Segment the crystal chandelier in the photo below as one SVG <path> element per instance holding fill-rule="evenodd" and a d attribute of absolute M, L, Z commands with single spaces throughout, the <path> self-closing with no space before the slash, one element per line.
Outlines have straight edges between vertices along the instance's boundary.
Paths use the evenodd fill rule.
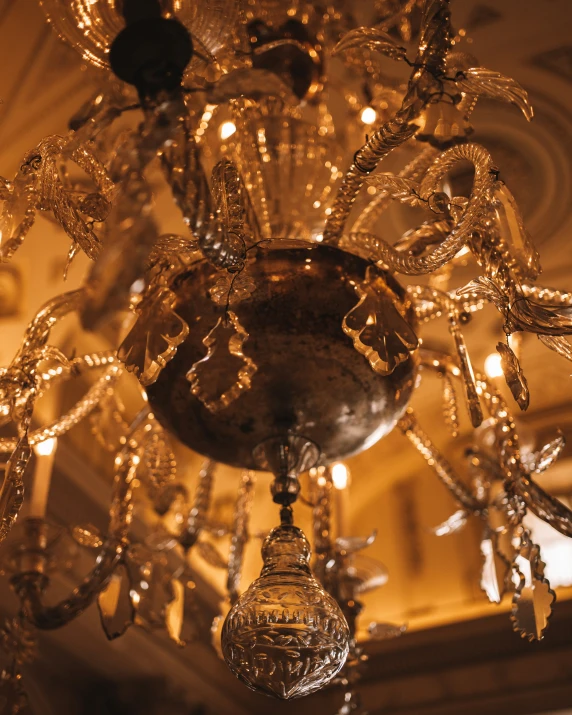
<path fill-rule="evenodd" d="M 218 623 L 222 654 L 232 672 L 250 688 L 281 698 L 302 697 L 335 680 L 347 688 L 342 714 L 359 709 L 355 686 L 363 654 L 355 636 L 360 594 L 385 582 L 379 563 L 360 568 L 359 553 L 373 540 L 331 536 L 332 495 L 344 459 L 369 448 L 396 427 L 409 439 L 460 505 L 438 532 L 451 533 L 473 516 L 482 523 L 483 589 L 493 603 L 511 592 L 513 629 L 529 640 L 542 639 L 554 600 L 539 551 L 524 520 L 528 510 L 566 536 L 572 536 L 572 512 L 534 480 L 560 456 L 565 442 L 560 434 L 538 452 L 522 449 L 511 410 L 496 386 L 473 369 L 462 331 L 487 303 L 497 308 L 507 340 L 496 345 L 507 385 L 520 411 L 528 408 L 529 392 L 513 337 L 527 331 L 564 358 L 572 361 L 572 295 L 538 285 L 539 259 L 501 172 L 485 148 L 471 141 L 471 114 L 480 97 L 513 102 L 530 121 L 533 113 L 525 92 L 514 80 L 482 67 L 458 47 L 447 0 L 372 3 L 370 26 L 358 27 L 352 2 L 313 4 L 275 0 L 41 0 L 53 29 L 100 71 L 101 89 L 71 120 L 68 135 L 47 137 L 26 155 L 14 180 L 1 179 L 1 259 L 7 262 L 21 245 L 40 211 L 49 213 L 71 240 L 69 262 L 82 250 L 93 262 L 83 288 L 57 296 L 39 310 L 25 332 L 18 353 L 0 375 L 1 450 L 6 459 L 0 497 L 0 535 L 10 556 L 4 559 L 21 606 L 18 616 L 4 623 L 0 641 L 11 660 L 0 682 L 6 713 L 17 713 L 26 705 L 20 667 L 32 657 L 38 631 L 63 627 L 96 601 L 108 638 L 118 637 L 132 624 L 165 628 L 176 644 L 185 643 L 193 578 L 186 559 L 191 550 L 228 570 L 228 615 Z M 98 552 L 93 570 L 66 599 L 48 607 L 44 596 L 57 561 L 45 513 L 55 442 L 84 419 L 90 419 L 99 443 L 116 452 L 114 492 L 105 536 L 83 526 L 72 529 L 76 542 Z M 434 373 L 441 381 L 448 428 L 458 434 L 457 388 L 462 390 L 475 436 L 467 458 L 468 480 L 459 477 L 420 427 L 409 405 L 422 374 Z M 240 581 L 257 470 L 274 474 L 271 494 L 280 523 L 264 538 L 262 575 L 243 592 Z M 74 313 L 88 331 L 101 331 L 119 315 L 127 327 L 112 349 L 70 357 L 51 341 L 53 327 Z M 53 385 L 91 372 L 98 374 L 84 397 L 50 424 L 36 424 L 34 405 Z M 209 511 L 217 462 L 243 470 L 232 525 L 216 524 Z M 394 202 L 415 208 L 423 221 L 391 244 L 378 234 L 379 221 Z M 162 234 L 154 210 L 155 174 L 160 173 L 188 232 Z M 144 491 L 164 524 L 144 545 L 130 533 L 136 490 Z M 178 477 L 171 437 L 206 457 L 193 498 Z M 308 473 L 313 547 L 292 520 L 302 473 Z M 422 340 L 424 323 L 445 319 L 453 346 L 447 353 Z M 129 420 L 115 390 L 121 378 L 137 384 L 140 403 L 137 418 Z M 450 278 L 468 253 L 476 260 L 480 274 L 461 289 L 449 289 Z M 232 537 L 227 561 L 205 547 L 201 534 L 218 529 Z M 383 170 L 388 153 L 412 157 L 395 174 Z M 31 498 L 24 500 L 24 475 L 34 452 L 36 464 Z M 403 628 L 378 623 L 371 635 L 392 638 Z M 392 60 L 410 72 L 405 88 L 391 74 Z M 455 177 L 461 168 L 471 176 L 470 189 L 457 192 Z M 8 536 L 25 502 L 28 518 Z M 175 568 L 164 555 L 175 551 L 182 556 Z"/>

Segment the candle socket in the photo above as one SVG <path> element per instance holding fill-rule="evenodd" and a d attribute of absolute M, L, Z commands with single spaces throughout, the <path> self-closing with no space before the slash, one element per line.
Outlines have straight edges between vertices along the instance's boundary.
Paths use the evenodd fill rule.
<path fill-rule="evenodd" d="M 24 523 L 24 539 L 14 547 L 14 551 L 12 557 L 13 565 L 13 569 L 15 573 L 14 579 L 29 574 L 37 574 L 45 576 L 48 569 L 50 560 L 47 548 L 48 536 L 48 525 L 46 521 L 38 518 L 27 518 Z"/>

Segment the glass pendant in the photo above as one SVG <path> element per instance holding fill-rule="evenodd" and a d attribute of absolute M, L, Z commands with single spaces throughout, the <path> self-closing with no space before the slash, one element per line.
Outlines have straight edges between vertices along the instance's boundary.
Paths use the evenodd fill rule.
<path fill-rule="evenodd" d="M 222 630 L 222 648 L 225 661 L 236 676 L 252 689 L 283 699 L 288 699 L 305 696 L 324 686 L 340 671 L 348 654 L 350 635 L 347 623 L 336 601 L 326 592 L 312 575 L 309 568 L 310 549 L 308 541 L 300 529 L 290 524 L 283 524 L 273 529 L 265 541 L 262 550 L 264 565 L 260 576 L 239 599 L 227 616 Z"/>

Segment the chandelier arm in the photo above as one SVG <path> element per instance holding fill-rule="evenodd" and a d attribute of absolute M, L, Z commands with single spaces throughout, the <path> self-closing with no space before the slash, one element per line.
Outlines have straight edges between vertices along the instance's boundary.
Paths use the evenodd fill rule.
<path fill-rule="evenodd" d="M 460 480 L 449 463 L 440 453 L 425 433 L 419 427 L 413 411 L 409 408 L 399 421 L 397 426 L 434 471 L 442 483 L 463 507 L 475 514 L 479 514 L 484 506 L 475 498 L 471 492 Z"/>
<path fill-rule="evenodd" d="M 13 363 L 20 359 L 32 351 L 45 345 L 49 337 L 51 330 L 57 321 L 80 308 L 84 295 L 83 288 L 79 290 L 68 292 L 55 297 L 46 303 L 35 316 L 25 331 L 23 340 Z"/>
<path fill-rule="evenodd" d="M 77 402 L 75 406 L 59 419 L 44 427 L 37 429 L 30 433 L 29 438 L 30 447 L 41 442 L 54 437 L 60 437 L 76 425 L 96 408 L 108 389 L 115 384 L 122 372 L 122 367 L 118 364 L 111 364 L 104 373 L 89 389 L 82 399 Z M 19 443 L 17 438 L 2 438 L 0 442 L 0 454 L 14 451 Z M 88 367 L 100 367 L 94 364 Z"/>
<path fill-rule="evenodd" d="M 320 582 L 324 585 L 326 578 L 326 565 L 331 557 L 333 551 L 331 517 L 331 504 L 333 484 L 331 470 L 329 466 L 310 472 L 310 477 L 312 481 L 314 506 L 312 512 L 314 543 L 314 551 L 315 557 L 313 571 Z"/>
<path fill-rule="evenodd" d="M 559 500 L 546 493 L 532 478 L 522 463 L 518 443 L 518 436 L 513 418 L 502 396 L 482 375 L 476 374 L 477 389 L 484 400 L 490 415 L 497 423 L 496 431 L 500 445 L 501 468 L 509 486 L 522 498 L 526 505 L 534 514 L 564 535 L 572 538 L 572 511 Z M 438 371 L 444 371 L 453 376 L 458 376 L 460 370 L 451 356 L 424 348 L 420 352 L 422 365 Z"/>
<path fill-rule="evenodd" d="M 54 606 L 45 606 L 43 593 L 48 581 L 46 575 L 40 571 L 16 574 L 12 580 L 12 584 L 20 600 L 22 609 L 27 619 L 36 627 L 43 630 L 52 630 L 65 626 L 84 612 L 104 589 L 116 566 L 121 562 L 127 543 L 127 532 L 132 519 L 132 500 L 137 466 L 139 462 L 141 449 L 137 446 L 128 448 L 121 454 L 115 479 L 114 495 L 110 510 L 110 524 L 109 533 L 98 556 L 93 570 L 70 595 Z"/>
<path fill-rule="evenodd" d="M 538 517 L 565 536 L 572 537 L 572 510 L 565 506 L 561 501 L 545 492 L 534 480 L 522 463 L 515 423 L 502 397 L 489 383 L 482 375 L 477 375 L 477 385 L 491 415 L 500 425 L 496 430 L 501 448 L 499 452 L 502 460 L 502 468 L 509 487 L 513 488 L 516 494 L 521 497 L 528 508 Z"/>
<path fill-rule="evenodd" d="M 256 168 L 259 159 L 259 151 L 257 145 L 256 129 L 248 119 L 247 114 L 248 101 L 244 98 L 239 98 L 230 102 L 231 117 L 237 129 L 236 133 L 239 140 L 237 149 L 242 157 L 245 164 Z M 249 190 L 250 195 L 258 207 L 258 222 L 260 230 L 260 235 L 264 238 L 272 238 L 272 230 L 269 209 L 267 198 L 268 192 L 263 173 L 255 169 L 250 171 Z M 244 141 L 240 141 L 240 137 L 244 137 Z"/>
<path fill-rule="evenodd" d="M 452 147 L 438 156 L 420 183 L 419 194 L 424 199 L 436 192 L 443 177 L 452 167 L 461 162 L 469 161 L 474 165 L 475 174 L 470 198 L 458 222 L 436 247 L 426 255 L 416 256 L 402 250 L 397 249 L 382 239 L 366 232 L 351 233 L 346 237 L 345 242 L 359 246 L 365 243 L 369 249 L 369 258 L 380 263 L 391 271 L 409 275 L 420 275 L 430 273 L 440 268 L 453 259 L 461 249 L 467 245 L 471 246 L 471 237 L 481 220 L 496 178 L 493 169 L 492 157 L 484 148 L 474 144 L 467 144 Z"/>
<path fill-rule="evenodd" d="M 412 299 L 416 317 L 419 322 L 428 322 L 433 319 L 440 317 L 445 313 L 449 311 L 451 304 L 456 305 L 458 310 L 467 313 L 473 313 L 483 309 L 486 303 L 483 299 L 470 299 L 465 297 L 459 296 L 455 293 L 446 293 L 424 285 L 411 285 L 406 288 L 408 294 Z"/>
<path fill-rule="evenodd" d="M 44 388 L 49 388 L 61 381 L 65 381 L 71 377 L 81 375 L 84 370 L 94 368 L 105 367 L 117 362 L 117 355 L 115 350 L 106 350 L 75 357 L 67 362 L 67 364 L 60 365 L 55 369 L 49 369 L 41 374 L 41 383 L 37 394 L 41 397 Z"/>
<path fill-rule="evenodd" d="M 193 119 L 185 113 L 177 140 L 172 146 L 167 148 L 161 155 L 162 168 L 173 195 L 174 200 L 182 213 L 184 221 L 193 236 L 198 239 L 198 247 L 208 259 L 207 248 L 212 234 L 217 228 L 214 220 L 211 194 L 205 172 L 200 159 L 199 149 L 194 137 Z"/>
<path fill-rule="evenodd" d="M 204 527 L 211 501 L 215 472 L 216 464 L 213 460 L 207 459 L 203 464 L 199 473 L 198 482 L 195 492 L 193 504 L 189 512 L 186 524 L 179 537 L 179 541 L 184 549 L 188 550 L 196 543 Z"/>
<path fill-rule="evenodd" d="M 572 306 L 572 293 L 537 285 L 527 284 L 520 286 L 525 297 L 534 299 L 538 303 L 542 305 L 553 306 Z"/>
<path fill-rule="evenodd" d="M 572 510 L 565 506 L 563 502 L 549 494 L 529 476 L 526 472 L 522 471 L 518 480 L 515 481 L 515 491 L 524 501 L 528 509 L 532 512 L 539 518 L 565 536 L 572 538 Z"/>
<path fill-rule="evenodd" d="M 154 99 L 143 104 L 144 118 L 138 130 L 132 132 L 120 146 L 109 168 L 109 175 L 116 185 L 116 198 L 108 222 L 111 229 L 115 228 L 117 233 L 113 240 L 107 241 L 91 271 L 86 284 L 84 301 L 81 310 L 82 325 L 89 330 L 95 329 L 108 316 L 115 311 L 125 309 L 129 304 L 132 286 L 138 281 L 145 279 L 149 256 L 158 237 L 157 227 L 151 215 L 151 208 L 153 199 L 151 189 L 145 177 L 145 170 L 154 159 L 176 142 L 181 117 L 187 114 L 181 91 L 175 90 L 162 92 Z"/>
<path fill-rule="evenodd" d="M 228 564 L 227 588 L 229 595 L 230 603 L 234 604 L 238 599 L 244 559 L 244 550 L 249 538 L 249 525 L 256 481 L 256 472 L 246 469 L 241 476 L 232 529 L 232 533 Z"/>
<path fill-rule="evenodd" d="M 432 94 L 441 86 L 444 73 L 445 58 L 450 47 L 453 34 L 450 21 L 449 0 L 432 0 L 426 4 L 423 19 L 418 52 L 409 81 L 407 91 L 401 106 L 393 118 L 380 127 L 355 154 L 354 161 L 344 177 L 333 204 L 331 213 L 326 222 L 323 234 L 324 243 L 336 245 L 340 239 L 354 203 L 366 177 L 377 168 L 380 161 L 396 147 L 401 145 L 415 134 L 419 128 L 414 122 L 429 102 Z"/>
<path fill-rule="evenodd" d="M 391 120 L 378 129 L 369 141 L 356 154 L 354 161 L 345 175 L 339 188 L 333 204 L 331 213 L 326 222 L 322 239 L 325 244 L 336 245 L 341 238 L 342 233 L 358 194 L 364 183 L 366 178 L 377 166 L 392 150 L 408 141 L 419 130 L 417 125 L 408 123 L 400 124 L 395 120 Z M 366 163 L 359 164 L 365 154 Z"/>
<path fill-rule="evenodd" d="M 32 450 L 25 432 L 18 442 L 6 465 L 2 485 L 0 489 L 0 543 L 6 538 L 17 519 L 24 500 L 24 486 L 23 477 L 30 459 Z"/>

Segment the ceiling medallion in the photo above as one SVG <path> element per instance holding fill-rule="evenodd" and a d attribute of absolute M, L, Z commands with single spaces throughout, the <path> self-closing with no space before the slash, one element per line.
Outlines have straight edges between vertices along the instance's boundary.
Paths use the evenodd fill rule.
<path fill-rule="evenodd" d="M 1 181 L 1 259 L 10 260 L 32 228 L 38 211 L 49 212 L 71 240 L 69 260 L 82 250 L 93 262 L 83 288 L 54 297 L 28 325 L 18 352 L 0 374 L 0 416 L 13 435 L 0 438 L 6 461 L 0 496 L 0 537 L 6 540 L 22 508 L 27 517 L 6 541 L 3 559 L 22 608 L 17 619 L 4 622 L 0 642 L 13 661 L 0 680 L 0 690 L 13 714 L 24 706 L 21 667 L 33 657 L 37 631 L 65 626 L 96 601 L 107 637 L 116 638 L 133 624 L 164 628 L 179 646 L 193 638 L 192 573 L 186 556 L 191 549 L 212 566 L 228 570 L 228 614 L 222 626 L 222 653 L 231 670 L 250 687 L 281 698 L 303 697 L 339 677 L 354 710 L 360 697 L 353 689 L 363 654 L 355 636 L 361 594 L 386 582 L 382 565 L 358 560 L 373 538 L 331 537 L 332 489 L 347 489 L 347 472 L 339 460 L 368 448 L 396 426 L 423 456 L 461 507 L 437 532 L 453 533 L 472 516 L 482 522 L 483 589 L 493 603 L 511 593 L 513 628 L 527 639 L 542 639 L 554 600 L 539 549 L 523 518 L 529 510 L 566 536 L 572 536 L 572 512 L 534 481 L 563 451 L 561 435 L 537 452 L 523 449 L 509 407 L 500 392 L 473 367 L 463 330 L 486 303 L 497 307 L 507 339 L 496 346 L 508 388 L 521 411 L 528 407 L 529 391 L 513 335 L 528 331 L 565 359 L 572 360 L 572 295 L 537 285 L 540 262 L 514 199 L 486 148 L 471 141 L 471 111 L 482 98 L 511 102 L 532 118 L 526 92 L 513 80 L 477 64 L 452 34 L 448 0 L 381 4 L 365 28 L 356 25 L 351 2 L 316 9 L 303 1 L 285 11 L 282 1 L 198 3 L 157 0 L 41 0 L 53 29 L 89 62 L 108 73 L 96 95 L 71 119 L 68 135 L 47 137 L 26 155 L 15 178 Z M 101 447 L 115 453 L 115 481 L 107 534 L 77 524 L 70 532 L 79 545 L 98 554 L 92 571 L 67 598 L 50 607 L 44 602 L 51 575 L 67 562 L 57 551 L 45 507 L 57 440 L 87 418 Z M 475 433 L 469 460 L 470 483 L 460 480 L 418 424 L 409 404 L 420 370 L 440 378 L 445 398 L 445 420 L 455 436 L 459 430 L 456 386 L 460 386 Z M 257 469 L 274 474 L 271 496 L 279 509 L 280 523 L 264 540 L 262 575 L 241 595 L 241 573 Z M 110 350 L 69 356 L 50 341 L 52 327 L 73 313 L 92 332 L 130 311 L 133 327 Z M 50 424 L 38 426 L 34 419 L 35 402 L 56 383 L 99 370 L 100 374 L 77 404 Z M 243 469 L 232 524 L 213 520 L 209 513 L 217 461 Z M 161 173 L 187 228 L 179 234 L 160 234 L 154 216 L 151 168 Z M 207 457 L 192 498 L 178 476 L 170 436 Z M 391 243 L 377 232 L 378 221 L 393 202 L 413 208 L 421 223 Z M 302 472 L 310 473 L 314 557 L 311 573 L 309 541 L 292 522 Z M 139 544 L 130 531 L 136 489 L 145 492 L 161 520 Z M 421 339 L 426 322 L 443 317 L 448 322 L 450 352 L 438 352 Z M 468 252 L 476 259 L 479 274 L 460 290 L 450 289 L 448 280 Z M 140 399 L 134 421 L 118 395 L 120 379 L 136 385 Z M 410 67 L 406 93 L 388 72 L 393 60 Z M 379 623 L 369 631 L 377 639 L 398 636 L 402 627 Z M 396 174 L 383 171 L 388 153 L 411 158 Z M 35 452 L 32 497 L 24 495 L 24 476 Z M 140 125 L 118 132 L 117 119 L 136 115 Z M 228 560 L 211 540 L 230 536 Z M 428 281 L 403 286 L 399 276 L 429 276 Z"/>

